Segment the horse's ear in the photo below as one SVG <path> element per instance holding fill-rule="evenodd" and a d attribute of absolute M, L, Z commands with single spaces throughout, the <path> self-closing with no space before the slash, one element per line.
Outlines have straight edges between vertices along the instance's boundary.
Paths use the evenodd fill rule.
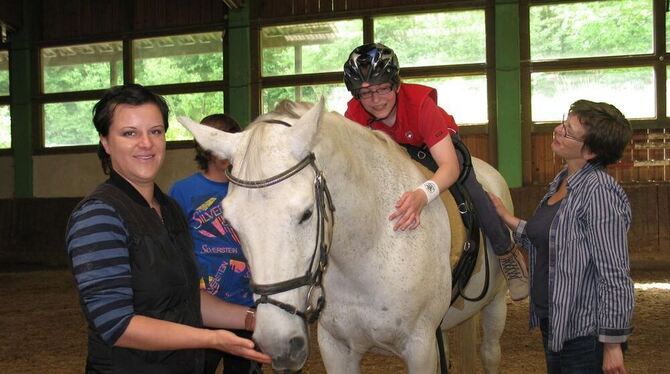
<path fill-rule="evenodd" d="M 211 151 L 216 157 L 223 159 L 230 159 L 240 139 L 243 135 L 240 133 L 230 133 L 219 130 L 209 126 L 200 124 L 187 117 L 181 116 L 183 117 L 178 117 L 178 121 L 190 132 L 193 134 L 195 140 L 203 149 Z"/>
<path fill-rule="evenodd" d="M 293 125 L 292 132 L 292 151 L 296 158 L 301 159 L 307 156 L 308 152 L 310 152 L 318 127 L 324 107 L 324 98 L 321 97 L 320 101 L 314 105 Z"/>

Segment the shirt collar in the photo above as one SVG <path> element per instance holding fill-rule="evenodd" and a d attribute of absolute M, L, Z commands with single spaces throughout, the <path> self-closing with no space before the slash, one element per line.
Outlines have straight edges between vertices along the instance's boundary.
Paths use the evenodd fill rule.
<path fill-rule="evenodd" d="M 106 183 L 110 184 L 118 188 L 122 191 L 136 203 L 143 206 L 150 207 L 148 202 L 144 198 L 127 180 L 112 169 L 110 169 L 110 176 Z M 154 195 L 157 200 L 161 206 L 165 205 L 167 200 L 165 196 L 158 186 L 158 185 L 154 183 Z"/>
<path fill-rule="evenodd" d="M 549 189 L 552 194 L 556 192 L 562 180 L 567 176 L 567 180 L 567 185 L 568 189 L 571 189 L 577 187 L 586 179 L 585 176 L 589 174 L 593 171 L 597 169 L 603 169 L 603 166 L 599 163 L 595 163 L 587 162 L 585 165 L 572 175 L 568 177 L 567 174 L 567 167 L 563 168 L 552 182 L 550 185 Z"/>

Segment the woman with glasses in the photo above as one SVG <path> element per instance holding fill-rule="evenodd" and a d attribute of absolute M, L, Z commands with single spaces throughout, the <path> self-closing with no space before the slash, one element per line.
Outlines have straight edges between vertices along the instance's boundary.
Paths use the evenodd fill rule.
<path fill-rule="evenodd" d="M 442 192 L 452 186 L 459 177 L 464 156 L 457 152 L 454 143 L 459 142 L 461 149 L 466 149 L 459 139 L 457 126 L 452 116 L 437 105 L 437 93 L 435 89 L 421 85 L 401 83 L 398 60 L 393 50 L 378 42 L 360 46 L 353 50 L 344 66 L 344 81 L 353 98 L 349 102 L 346 117 L 364 126 L 387 133 L 398 143 L 406 147 L 411 154 L 434 172 L 433 176 L 414 190 L 405 192 L 395 204 L 395 210 L 388 218 L 394 222 L 394 230 L 413 230 L 419 226 L 422 209 Z M 506 278 L 512 299 L 516 301 L 526 298 L 528 294 L 527 272 L 524 258 L 511 240 L 509 231 L 497 215 L 493 206 L 472 172 L 463 182 L 475 207 L 480 226 L 491 242 L 494 252 L 498 255 L 502 271 Z"/>
<path fill-rule="evenodd" d="M 554 129 L 553 152 L 564 160 L 565 166 L 550 185 L 548 191 L 528 221 L 512 216 L 496 196 L 491 197 L 500 216 L 515 233 L 515 240 L 530 252 L 530 325 L 541 329 L 548 373 L 626 373 L 623 355 L 625 343 L 632 330 L 631 322 L 634 305 L 634 289 L 630 274 L 627 239 L 627 234 L 631 221 L 631 208 L 624 190 L 606 171 L 606 166 L 615 162 L 620 158 L 632 135 L 630 124 L 617 108 L 609 104 L 580 100 L 571 105 L 567 118 Z"/>

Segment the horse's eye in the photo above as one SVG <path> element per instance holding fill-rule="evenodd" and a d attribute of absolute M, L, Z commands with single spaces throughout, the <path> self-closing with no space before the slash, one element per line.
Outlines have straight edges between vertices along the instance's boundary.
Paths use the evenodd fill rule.
<path fill-rule="evenodd" d="M 301 224 L 307 220 L 312 216 L 312 209 L 307 209 L 303 214 L 299 222 L 299 224 Z"/>

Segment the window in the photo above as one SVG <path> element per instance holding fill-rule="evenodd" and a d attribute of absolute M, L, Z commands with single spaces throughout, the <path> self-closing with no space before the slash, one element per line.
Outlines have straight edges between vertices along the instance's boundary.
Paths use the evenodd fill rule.
<path fill-rule="evenodd" d="M 91 101 L 84 101 L 57 103 L 48 103 L 43 105 L 44 119 L 44 137 L 45 147 L 56 147 L 86 145 L 97 144 L 99 140 L 98 134 L 93 125 L 91 111 L 97 100 Z"/>
<path fill-rule="evenodd" d="M 635 132 L 631 146 L 625 151 L 621 163 L 609 167 L 610 173 L 621 182 L 661 180 L 669 181 L 670 169 L 667 154 L 667 128 L 670 124 L 668 116 L 668 72 L 669 25 L 667 14 L 655 14 L 653 9 L 663 9 L 665 4 L 659 0 L 544 2 L 528 5 L 527 21 L 522 17 L 521 24 L 527 24 L 528 34 L 522 32 L 522 77 L 525 81 L 523 106 L 530 109 L 524 115 L 524 121 L 530 122 L 533 141 L 529 150 L 533 167 L 527 170 L 526 181 L 532 183 L 548 183 L 562 166 L 560 161 L 550 152 L 551 132 L 572 103 L 579 99 L 608 102 L 620 109 L 633 125 Z"/>
<path fill-rule="evenodd" d="M 410 67 L 423 69 L 417 69 L 410 74 L 400 74 L 405 82 L 422 84 L 435 88 L 438 92 L 438 104 L 453 116 L 459 125 L 478 124 L 488 124 L 488 113 L 486 63 L 486 27 L 484 10 L 468 10 L 418 14 L 383 16 L 374 18 L 374 31 L 375 41 L 380 42 L 392 48 L 398 57 L 401 69 Z M 459 66 L 459 73 L 453 72 L 455 66 Z M 430 71 L 431 77 L 422 76 Z"/>
<path fill-rule="evenodd" d="M 476 75 L 470 76 L 436 78 L 404 79 L 409 83 L 417 83 L 429 86 L 435 88 L 438 92 L 438 105 L 453 116 L 455 120 L 459 125 L 475 124 L 485 124 L 488 122 L 487 107 L 487 79 L 485 75 Z"/>
<path fill-rule="evenodd" d="M 41 52 L 43 77 L 42 84 L 44 93 L 55 93 L 103 89 L 123 83 L 123 77 L 122 42 L 114 42 L 89 44 L 43 48 Z"/>
<path fill-rule="evenodd" d="M 374 18 L 374 33 L 375 41 L 385 44 L 394 50 L 398 56 L 401 67 L 409 67 L 482 63 L 486 63 L 486 42 L 485 15 L 483 10 L 473 10 L 471 11 L 456 11 L 421 14 L 383 16 Z"/>
<path fill-rule="evenodd" d="M 328 109 L 344 113 L 347 103 L 352 98 L 342 80 L 342 68 L 351 51 L 358 46 L 371 41 L 384 43 L 395 51 L 398 56 L 403 80 L 407 82 L 427 84 L 437 89 L 439 104 L 453 115 L 459 124 L 488 124 L 488 114 L 486 58 L 486 15 L 483 9 L 398 15 L 384 15 L 371 18 L 358 18 L 349 20 L 261 27 L 261 48 L 261 112 L 269 111 L 282 99 L 298 100 L 314 102 L 324 95 Z M 363 29 L 369 27 L 372 31 L 372 40 L 363 40 Z"/>
<path fill-rule="evenodd" d="M 261 73 L 264 88 L 261 93 L 261 111 L 266 112 L 272 110 L 281 99 L 300 101 L 317 102 L 322 95 L 326 100 L 326 104 L 329 109 L 344 112 L 346 104 L 351 97 L 342 81 L 342 67 L 348 55 L 354 48 L 363 43 L 363 23 L 361 19 L 263 27 L 261 31 Z M 304 77 L 310 73 L 311 77 Z"/>
<path fill-rule="evenodd" d="M 135 39 L 129 40 L 133 58 L 131 66 L 123 66 L 124 55 L 131 51 L 124 50 L 122 40 L 76 45 L 47 47 L 41 50 L 42 81 L 43 146 L 48 148 L 98 144 L 98 136 L 92 124 L 92 107 L 105 89 L 124 83 L 124 76 L 133 76 L 135 82 L 148 87 L 153 91 L 164 96 L 170 108 L 169 127 L 166 137 L 167 141 L 192 139 L 191 135 L 176 122 L 176 116 L 185 115 L 198 120 L 209 114 L 223 112 L 223 54 L 222 31 Z M 0 90 L 2 87 L 2 78 L 0 74 Z M 2 118 L 2 111 L 0 107 L 0 122 Z"/>
<path fill-rule="evenodd" d="M 50 47 L 41 49 L 42 83 L 42 91 L 45 95 L 45 102 L 42 107 L 43 122 L 43 146 L 48 147 L 59 147 L 98 144 L 97 132 L 93 126 L 91 111 L 96 100 L 85 100 L 86 92 L 101 90 L 123 83 L 123 50 L 121 41 L 111 41 L 98 43 Z M 75 98 L 81 95 L 81 99 L 69 100 L 61 99 L 65 93 L 74 93 Z"/>
<path fill-rule="evenodd" d="M 315 103 L 323 96 L 326 100 L 326 108 L 331 111 L 336 111 L 340 113 L 345 113 L 347 106 L 347 102 L 351 99 L 351 95 L 343 84 L 338 83 L 336 84 L 330 84 L 316 85 L 267 88 L 262 91 L 263 112 L 270 112 L 282 99 L 290 99 L 296 101 L 310 102 Z"/>
<path fill-rule="evenodd" d="M 0 105 L 0 149 L 6 149 L 11 148 L 11 126 L 10 109 L 9 105 Z"/>
<path fill-rule="evenodd" d="M 192 135 L 175 119 L 179 116 L 187 116 L 195 121 L 199 121 L 208 115 L 223 112 L 223 92 L 201 93 L 188 93 L 169 95 L 163 95 L 170 109 L 169 120 L 169 128 L 165 138 L 169 141 L 178 140 L 193 139 Z"/>
<path fill-rule="evenodd" d="M 0 96 L 9 96 L 9 55 L 7 51 L 0 50 Z"/>
<path fill-rule="evenodd" d="M 170 109 L 169 128 L 165 138 L 170 141 L 192 139 L 192 135 L 176 121 L 176 116 L 187 116 L 197 121 L 210 114 L 223 112 L 224 97 L 222 92 L 224 75 L 223 46 L 222 31 L 157 37 L 132 40 L 133 56 L 133 69 L 135 82 L 147 86 L 156 86 L 159 93 L 161 85 L 178 85 L 180 93 L 164 95 Z"/>
<path fill-rule="evenodd" d="M 0 50 L 0 149 L 7 149 L 11 148 L 11 124 L 9 100 L 9 55 L 7 50 Z"/>
<path fill-rule="evenodd" d="M 343 64 L 351 50 L 360 45 L 363 39 L 362 20 L 341 21 L 265 27 L 261 29 L 262 71 L 262 76 L 272 76 L 341 71 Z"/>
<path fill-rule="evenodd" d="M 221 81 L 223 77 L 223 45 L 221 32 L 203 33 L 160 37 L 134 40 L 132 43 L 134 63 L 133 67 L 135 82 L 147 86 L 151 86 L 178 83 L 188 83 L 210 81 Z"/>
<path fill-rule="evenodd" d="M 532 121 L 560 121 L 562 115 L 575 100 L 581 98 L 597 101 L 605 101 L 614 104 L 629 118 L 656 118 L 655 93 L 656 87 L 653 65 L 643 57 L 654 53 L 653 12 L 653 0 L 619 1 L 608 0 L 574 3 L 538 5 L 529 7 L 530 51 L 532 70 L 530 77 Z"/>
<path fill-rule="evenodd" d="M 531 74 L 531 84 L 533 116 L 532 120 L 536 122 L 560 120 L 571 104 L 579 98 L 585 98 L 595 101 L 603 101 L 613 104 L 623 112 L 629 118 L 654 118 L 656 114 L 654 73 L 652 67 L 633 67 L 629 68 L 595 69 L 573 70 L 554 72 L 540 72 Z"/>

